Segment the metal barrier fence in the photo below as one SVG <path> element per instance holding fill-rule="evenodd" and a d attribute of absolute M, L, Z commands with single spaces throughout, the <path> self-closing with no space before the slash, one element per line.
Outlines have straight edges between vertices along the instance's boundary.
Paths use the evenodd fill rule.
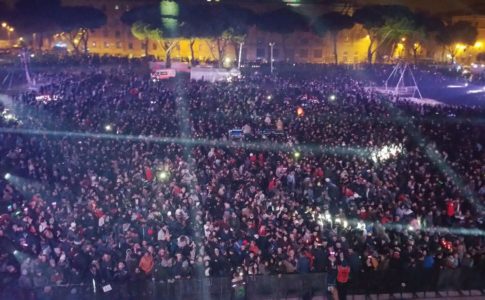
<path fill-rule="evenodd" d="M 104 292 L 100 286 L 95 293 L 92 284 L 78 285 L 67 285 L 38 288 L 32 290 L 9 286 L 0 291 L 0 299 L 29 300 L 62 300 L 102 300 L 133 299 L 140 300 L 144 299 L 153 300 L 167 299 L 182 300 L 192 300 L 255 299 L 311 299 L 315 296 L 327 296 L 327 273 L 310 273 L 312 274 L 262 275 L 245 277 L 245 285 L 233 286 L 230 278 L 210 278 L 178 280 L 172 283 L 166 283 L 150 281 L 131 281 L 125 284 L 111 284 L 112 290 Z M 483 294 L 485 290 L 485 270 L 473 269 L 453 269 L 433 270 L 416 269 L 404 271 L 390 270 L 380 272 L 369 272 L 354 274 L 347 285 L 347 295 L 406 294 L 415 295 L 422 292 L 455 291 L 461 291 L 467 296 L 467 291 L 476 290 Z"/>

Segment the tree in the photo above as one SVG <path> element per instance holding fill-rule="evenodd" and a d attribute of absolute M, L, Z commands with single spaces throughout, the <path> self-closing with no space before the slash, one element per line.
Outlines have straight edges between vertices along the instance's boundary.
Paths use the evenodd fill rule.
<path fill-rule="evenodd" d="M 228 45 L 232 45 L 237 59 L 237 55 L 238 57 L 237 45 L 242 42 L 244 42 L 246 35 L 240 32 L 236 32 L 232 27 L 222 32 L 222 34 L 215 36 L 214 40 L 216 44 L 218 52 L 218 59 L 219 67 L 222 67 L 224 57 L 226 57 L 226 52 Z"/>
<path fill-rule="evenodd" d="M 457 54 L 460 49 L 460 46 L 466 48 L 466 46 L 474 44 L 478 35 L 477 28 L 470 23 L 465 21 L 458 21 L 460 22 L 453 23 L 443 27 L 438 34 L 437 39 L 445 48 L 451 56 L 452 63 L 454 63 Z"/>
<path fill-rule="evenodd" d="M 422 47 L 428 44 L 435 39 L 437 33 L 441 31 L 444 25 L 441 19 L 437 17 L 422 13 L 415 14 L 415 29 L 408 33 L 406 42 L 411 50 L 413 56 L 414 64 L 417 64 L 417 57 L 419 52 L 424 48 Z"/>
<path fill-rule="evenodd" d="M 425 42 L 427 37 L 427 33 L 423 27 L 418 27 L 417 29 L 408 34 L 407 42 L 409 40 L 408 45 L 411 50 L 413 57 L 414 64 L 417 65 L 417 58 L 418 54 L 422 49 L 423 45 Z"/>
<path fill-rule="evenodd" d="M 353 19 L 350 16 L 338 13 L 339 12 L 331 12 L 318 17 L 312 25 L 312 28 L 315 33 L 320 36 L 324 36 L 327 32 L 330 33 L 332 39 L 335 64 L 338 64 L 338 60 L 337 41 L 339 32 L 343 30 L 352 28 L 354 25 Z"/>
<path fill-rule="evenodd" d="M 150 36 L 149 29 L 146 24 L 145 24 L 141 22 L 135 22 L 131 27 L 131 32 L 134 37 L 139 40 L 144 41 L 144 44 L 145 56 L 149 56 L 149 46 L 148 48 L 149 40 Z"/>
<path fill-rule="evenodd" d="M 402 43 L 408 41 L 407 37 L 409 36 L 418 29 L 416 24 L 414 18 L 408 17 L 400 17 L 398 18 L 390 18 L 386 21 L 385 25 L 380 28 L 378 32 L 378 36 L 386 36 L 386 39 L 381 42 L 381 49 L 376 49 L 377 53 L 380 50 L 385 53 L 386 49 L 390 51 L 388 55 L 390 59 L 395 51 L 396 47 L 400 44 L 405 45 Z"/>
<path fill-rule="evenodd" d="M 163 37 L 163 34 L 161 30 L 157 29 L 154 33 L 153 31 L 154 37 L 158 36 L 159 37 L 155 39 L 165 52 L 165 57 L 166 67 L 169 68 L 171 67 L 171 53 L 174 48 L 178 44 L 179 40 L 175 38 L 171 38 Z"/>
<path fill-rule="evenodd" d="M 67 37 L 69 42 L 77 54 L 80 53 L 80 46 L 82 45 L 85 55 L 88 51 L 88 41 L 90 32 L 105 25 L 107 20 L 106 15 L 101 10 L 87 6 L 74 6 L 70 7 L 62 7 L 59 14 L 56 19 L 56 22 L 63 31 L 67 33 Z"/>
<path fill-rule="evenodd" d="M 178 42 L 180 38 L 188 38 L 191 51 L 192 59 L 192 63 L 194 63 L 194 52 L 193 48 L 196 38 L 211 38 L 217 46 L 218 56 L 221 65 L 222 63 L 227 45 L 232 41 L 236 41 L 244 37 L 252 21 L 253 14 L 249 10 L 232 5 L 218 3 L 198 5 L 191 5 L 169 1 L 161 1 L 159 5 L 147 5 L 133 9 L 125 13 L 120 20 L 132 27 L 132 31 L 137 38 L 145 40 L 150 39 L 157 40 L 165 51 L 167 67 L 170 65 L 170 54 L 174 47 Z"/>
<path fill-rule="evenodd" d="M 28 37 L 32 37 L 35 33 L 38 37 L 38 47 L 41 48 L 44 34 L 50 34 L 60 31 L 56 22 L 56 18 L 61 7 L 60 0 L 18 0 L 11 11 L 8 11 L 8 14 L 5 19 L 14 27 L 17 32 Z"/>
<path fill-rule="evenodd" d="M 195 6 L 190 8 L 189 13 L 182 16 L 183 25 L 193 29 L 198 28 L 194 34 L 212 39 L 217 48 L 218 59 L 220 68 L 222 66 L 228 45 L 235 45 L 244 41 L 246 35 L 250 27 L 254 21 L 254 15 L 250 10 L 232 5 L 220 3 L 215 3 L 211 5 L 205 4 Z M 236 48 L 234 47 L 237 56 Z"/>
<path fill-rule="evenodd" d="M 480 52 L 482 53 L 477 54 L 477 61 L 482 62 L 484 62 L 485 60 L 485 52 Z"/>
<path fill-rule="evenodd" d="M 171 52 L 178 43 L 178 38 L 182 37 L 181 24 L 179 12 L 180 8 L 177 2 L 164 0 L 157 5 L 146 5 L 131 10 L 123 14 L 121 18 L 122 22 L 131 26 L 133 35 L 137 38 L 145 41 L 145 53 L 148 54 L 148 41 L 153 40 L 157 42 L 165 52 L 165 63 L 167 68 L 171 66 Z"/>
<path fill-rule="evenodd" d="M 198 6 L 183 6 L 180 12 L 179 17 L 182 23 L 180 27 L 181 33 L 180 35 L 185 38 L 189 40 L 189 47 L 191 55 L 191 65 L 195 65 L 195 54 L 194 47 L 196 39 L 207 38 L 211 38 L 213 34 L 213 31 L 210 26 L 212 25 L 207 20 L 205 14 L 200 11 Z"/>
<path fill-rule="evenodd" d="M 67 32 L 68 40 L 78 54 L 80 45 L 83 45 L 85 53 L 87 50 L 89 32 L 106 24 L 106 15 L 101 11 L 89 6 L 61 6 L 60 0 L 19 0 L 15 3 L 13 11 L 9 12 L 9 17 L 8 21 L 19 33 L 31 37 L 34 33 L 38 38 L 38 47 L 42 49 L 43 34 L 51 34 L 62 31 Z"/>
<path fill-rule="evenodd" d="M 362 24 L 368 33 L 370 41 L 368 48 L 368 63 L 372 63 L 374 55 L 382 44 L 397 39 L 395 38 L 409 30 L 408 25 L 413 23 L 409 20 L 413 20 L 413 14 L 407 7 L 396 5 L 370 5 L 357 9 L 353 16 L 356 22 Z M 400 27 L 406 25 L 406 27 Z"/>
<path fill-rule="evenodd" d="M 287 50 L 286 43 L 289 35 L 296 31 L 307 31 L 310 26 L 310 22 L 306 17 L 290 8 L 287 6 L 276 10 L 263 13 L 257 16 L 256 21 L 256 26 L 260 29 L 268 32 L 280 34 L 282 38 L 282 53 L 285 60 L 288 59 L 287 54 Z"/>
<path fill-rule="evenodd" d="M 238 61 L 242 58 L 239 57 L 240 54 L 239 51 L 239 47 L 242 47 L 241 43 L 242 44 L 243 44 L 247 36 L 246 34 L 242 35 L 237 35 L 232 37 L 231 39 L 231 43 L 233 47 L 236 61 Z"/>
<path fill-rule="evenodd" d="M 121 16 L 121 21 L 127 25 L 130 26 L 132 35 L 137 39 L 143 41 L 144 43 L 145 56 L 148 56 L 149 52 L 149 39 L 154 37 L 149 33 L 152 29 L 149 23 L 153 23 L 157 24 L 157 20 L 161 19 L 160 13 L 157 6 L 153 5 L 146 5 L 137 7 L 126 12 Z"/>

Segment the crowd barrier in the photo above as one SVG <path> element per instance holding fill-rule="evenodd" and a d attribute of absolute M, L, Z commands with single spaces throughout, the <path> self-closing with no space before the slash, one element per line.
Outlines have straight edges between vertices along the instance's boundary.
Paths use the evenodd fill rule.
<path fill-rule="evenodd" d="M 177 280 L 173 283 L 149 281 L 129 282 L 123 285 L 111 284 L 111 290 L 103 291 L 102 287 L 96 287 L 96 293 L 92 284 L 51 286 L 33 289 L 25 289 L 9 286 L 3 289 L 0 295 L 0 299 L 31 300 L 41 300 L 45 299 L 56 300 L 99 300 L 132 299 L 140 300 L 144 299 L 153 300 L 167 299 L 181 300 L 212 299 L 216 300 L 231 299 L 239 300 L 246 299 L 311 299 L 317 297 L 328 296 L 327 279 L 327 273 L 312 273 L 308 274 L 270 275 L 245 276 L 244 284 L 234 285 L 228 277 Z M 393 270 L 366 272 L 353 274 L 347 285 L 348 298 L 352 299 L 351 295 L 364 295 L 405 294 L 416 295 L 420 293 L 422 297 L 429 293 L 456 291 L 465 296 L 470 295 L 472 290 L 485 295 L 485 270 L 475 269 L 453 269 L 433 270 L 415 269 L 404 271 Z"/>

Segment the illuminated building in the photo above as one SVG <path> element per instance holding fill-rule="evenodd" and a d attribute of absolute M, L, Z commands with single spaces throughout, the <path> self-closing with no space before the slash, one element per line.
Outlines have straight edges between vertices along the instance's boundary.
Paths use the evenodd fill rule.
<path fill-rule="evenodd" d="M 144 56 L 146 52 L 160 59 L 165 57 L 164 50 L 157 41 L 150 41 L 145 46 L 145 41 L 139 40 L 133 36 L 130 27 L 122 23 L 120 19 L 123 13 L 137 6 L 160 2 L 153 0 L 63 0 L 63 5 L 86 5 L 95 7 L 103 11 L 107 17 L 107 25 L 90 33 L 88 45 L 88 51 L 94 54 L 137 57 Z M 243 45 L 242 61 L 270 61 L 270 48 L 269 43 L 274 43 L 273 58 L 275 62 L 284 61 L 303 63 L 334 63 L 333 43 L 328 35 L 322 38 L 307 32 L 297 32 L 285 36 L 261 31 L 256 28 L 251 28 Z M 351 30 L 342 30 L 338 35 L 338 62 L 351 64 L 367 62 L 367 49 L 370 42 L 366 32 L 361 25 L 355 25 Z M 206 39 L 196 39 L 194 46 L 194 56 L 198 61 L 218 60 L 218 51 L 214 43 Z M 479 28 L 479 41 L 473 49 L 477 53 L 481 51 L 485 44 L 485 16 L 467 15 L 453 17 L 453 21 L 463 20 L 470 21 Z M 172 51 L 171 55 L 173 60 L 181 60 L 188 61 L 192 58 L 188 40 L 181 39 Z M 69 44 L 62 34 L 58 34 L 44 43 L 44 50 L 51 49 L 55 45 L 67 47 L 70 51 Z M 435 57 L 431 57 L 432 52 L 441 53 L 441 51 L 426 51 L 440 48 L 433 44 L 423 44 L 419 52 L 420 58 L 426 57 L 438 60 L 442 59 L 438 53 Z M 237 44 L 228 44 L 224 59 L 225 64 L 237 64 L 236 60 Z M 340 7 L 336 6 L 334 9 L 351 13 L 355 7 L 349 3 L 361 1 L 348 0 Z M 325 7 L 301 7 L 302 11 L 306 11 L 310 14 L 318 14 Z M 409 49 L 397 48 L 393 56 L 398 58 L 409 54 Z M 402 43 L 403 47 L 411 47 L 405 43 Z M 464 59 L 459 54 L 458 59 Z M 469 54 L 473 51 L 465 51 Z"/>
<path fill-rule="evenodd" d="M 305 63 L 333 63 L 334 59 L 332 42 L 329 37 L 321 38 L 310 33 L 298 32 L 289 35 L 284 38 L 280 35 L 264 32 L 253 27 L 249 32 L 243 46 L 242 60 L 254 61 L 258 60 L 269 61 L 269 42 L 275 42 L 273 61 L 291 61 Z M 130 27 L 121 22 L 120 17 L 126 11 L 136 6 L 158 2 L 151 0 L 144 0 L 140 1 L 132 0 L 64 0 L 63 5 L 90 5 L 103 11 L 107 16 L 107 25 L 90 33 L 88 49 L 90 53 L 121 56 L 140 57 L 145 55 L 145 41 L 139 40 L 132 35 Z M 366 38 L 366 33 L 361 26 L 357 25 L 352 30 L 344 30 L 340 32 L 338 42 L 338 51 L 339 63 L 356 63 L 365 62 L 367 57 L 367 47 L 370 42 Z M 217 49 L 211 41 L 206 39 L 196 39 L 194 46 L 194 55 L 196 59 L 202 61 L 218 59 Z M 190 60 L 190 54 L 189 41 L 181 39 L 172 51 L 171 55 L 173 60 Z M 149 41 L 147 53 L 161 59 L 166 55 L 157 41 Z M 226 57 L 235 62 L 237 45 L 230 45 L 226 50 Z M 60 34 L 53 39 L 51 46 L 55 44 L 68 45 Z"/>
<path fill-rule="evenodd" d="M 475 44 L 464 48 L 463 49 L 464 45 L 457 44 L 456 47 L 461 48 L 457 55 L 457 61 L 463 63 L 468 64 L 473 63 L 476 59 L 477 54 L 485 52 L 485 15 L 478 15 L 474 14 L 472 15 L 457 15 L 452 17 L 452 22 L 455 23 L 461 21 L 465 21 L 470 23 L 474 25 L 477 29 L 478 33 L 477 40 Z"/>
<path fill-rule="evenodd" d="M 265 32 L 253 28 L 248 34 L 246 41 L 244 45 L 243 58 L 250 61 L 259 60 L 269 60 L 269 42 L 275 42 L 273 57 L 275 61 L 292 61 L 300 63 L 334 63 L 333 44 L 331 40 L 328 36 L 322 38 L 313 34 L 305 32 L 296 32 L 287 36 Z M 367 49 L 369 41 L 366 37 L 366 33 L 360 25 L 356 25 L 351 30 L 344 30 L 339 33 L 338 44 L 338 57 L 339 63 L 361 63 L 366 61 L 367 57 Z"/>

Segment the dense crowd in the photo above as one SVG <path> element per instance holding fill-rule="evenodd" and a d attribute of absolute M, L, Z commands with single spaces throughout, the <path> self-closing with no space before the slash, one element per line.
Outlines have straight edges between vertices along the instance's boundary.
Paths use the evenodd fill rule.
<path fill-rule="evenodd" d="M 351 280 L 358 274 L 389 270 L 412 271 L 451 269 L 485 269 L 484 219 L 485 191 L 485 166 L 483 108 L 416 105 L 406 101 L 392 101 L 365 88 L 367 83 L 353 76 L 353 71 L 334 67 L 304 71 L 307 76 L 271 76 L 252 74 L 229 83 L 188 82 L 182 79 L 153 83 L 144 75 L 121 69 L 77 73 L 61 72 L 49 75 L 53 83 L 35 91 L 14 96 L 10 110 L 18 120 L 3 121 L 0 137 L 0 170 L 11 175 L 0 181 L 1 200 L 0 239 L 0 289 L 4 297 L 29 297 L 32 292 L 47 298 L 51 286 L 62 284 L 113 285 L 118 299 L 148 292 L 143 286 L 148 281 L 167 282 L 206 276 L 258 275 L 327 272 L 329 285 L 335 285 L 339 266 L 349 266 Z M 244 136 L 232 135 L 231 129 L 241 129 Z"/>

